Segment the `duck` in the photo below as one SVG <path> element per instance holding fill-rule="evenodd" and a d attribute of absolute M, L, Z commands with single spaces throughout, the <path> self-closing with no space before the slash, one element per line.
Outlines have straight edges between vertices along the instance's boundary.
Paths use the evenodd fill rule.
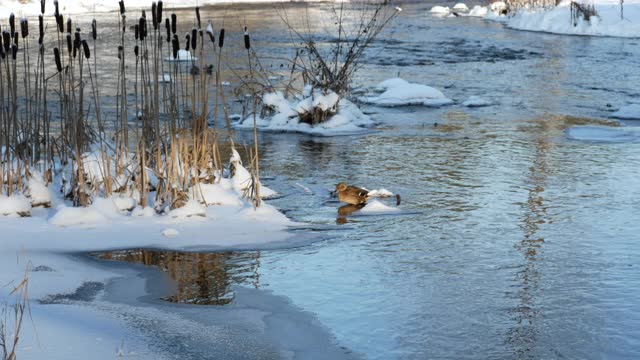
<path fill-rule="evenodd" d="M 342 182 L 336 185 L 336 191 L 339 201 L 342 202 L 353 205 L 362 205 L 367 203 L 369 196 L 368 197 L 369 191 L 361 188 L 346 185 L 346 184 Z"/>

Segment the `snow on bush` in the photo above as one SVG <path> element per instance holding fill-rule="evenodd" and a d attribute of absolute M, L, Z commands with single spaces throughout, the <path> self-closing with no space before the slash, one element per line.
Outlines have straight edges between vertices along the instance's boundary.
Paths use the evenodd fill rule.
<path fill-rule="evenodd" d="M 483 6 L 477 5 L 476 5 L 469 11 L 468 16 L 477 17 L 485 17 L 488 13 L 488 8 Z"/>
<path fill-rule="evenodd" d="M 630 104 L 622 107 L 617 111 L 610 115 L 614 118 L 620 119 L 635 120 L 640 120 L 640 104 Z"/>
<path fill-rule="evenodd" d="M 27 188 L 24 194 L 30 199 L 32 207 L 51 207 L 52 203 L 52 195 L 49 189 L 45 184 L 43 177 L 40 173 L 32 169 L 31 171 L 31 175 L 27 183 Z"/>
<path fill-rule="evenodd" d="M 375 91 L 382 93 L 365 96 L 358 98 L 362 102 L 379 106 L 391 107 L 413 105 L 421 105 L 434 107 L 448 105 L 454 102 L 445 96 L 442 92 L 432 87 L 420 84 L 410 83 L 400 78 L 391 78 L 380 83 L 375 87 Z"/>
<path fill-rule="evenodd" d="M 191 199 L 183 206 L 172 210 L 171 209 L 168 215 L 173 218 L 186 218 L 196 216 L 202 217 L 206 217 L 206 208 L 198 201 Z"/>
<path fill-rule="evenodd" d="M 232 156 L 230 160 L 230 164 L 233 169 L 233 175 L 231 179 L 231 186 L 239 195 L 243 195 L 251 185 L 251 174 L 243 165 L 239 153 L 234 149 L 232 149 Z M 278 193 L 267 187 L 260 184 L 260 197 L 264 199 L 272 198 L 278 196 Z"/>
<path fill-rule="evenodd" d="M 374 124 L 370 117 L 362 113 L 356 105 L 345 99 L 338 96 L 335 92 L 329 91 L 324 92 L 320 90 L 307 87 L 298 99 L 287 99 L 281 91 L 265 93 L 262 98 L 265 113 L 256 116 L 256 125 L 259 130 L 293 132 L 298 132 L 319 135 L 338 135 L 364 132 Z M 252 129 L 254 122 L 253 114 L 235 124 L 235 128 Z"/>
<path fill-rule="evenodd" d="M 57 209 L 57 211 L 54 216 L 49 219 L 49 223 L 60 227 L 77 226 L 94 226 L 108 223 L 108 219 L 95 207 L 89 207 L 85 208 L 81 207 L 68 207 L 64 205 L 60 205 Z"/>
<path fill-rule="evenodd" d="M 16 194 L 9 196 L 7 196 L 0 194 L 0 216 L 17 216 L 26 217 L 31 215 L 31 203 L 27 197 L 21 194 Z"/>

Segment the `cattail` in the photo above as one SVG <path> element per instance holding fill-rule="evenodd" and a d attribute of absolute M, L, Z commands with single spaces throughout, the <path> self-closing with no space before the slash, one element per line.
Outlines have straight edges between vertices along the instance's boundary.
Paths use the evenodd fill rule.
<path fill-rule="evenodd" d="M 14 32 L 13 35 L 13 41 L 15 45 L 18 45 L 19 34 L 16 32 Z"/>
<path fill-rule="evenodd" d="M 188 51 L 189 51 L 191 43 L 190 40 L 190 35 L 188 32 L 185 37 L 186 44 L 185 46 L 185 50 Z"/>
<path fill-rule="evenodd" d="M 134 49 L 134 53 L 137 58 L 139 55 L 139 46 L 137 45 L 135 45 Z"/>
<path fill-rule="evenodd" d="M 11 45 L 11 36 L 9 32 L 5 30 L 5 31 L 2 32 L 4 50 L 8 53 Z"/>
<path fill-rule="evenodd" d="M 245 49 L 249 50 L 251 46 L 250 45 L 250 38 L 247 27 L 245 25 L 244 30 L 244 41 Z"/>
<path fill-rule="evenodd" d="M 0 48 L 0 60 L 2 60 L 6 58 L 6 54 L 3 47 L 1 45 Z"/>
<path fill-rule="evenodd" d="M 125 7 L 124 2 L 125 1 L 121 0 L 119 3 L 120 12 L 121 16 L 124 16 L 125 14 Z"/>
<path fill-rule="evenodd" d="M 45 12 L 45 2 L 46 2 L 45 0 L 41 0 L 40 2 L 41 6 L 41 14 L 44 14 Z"/>
<path fill-rule="evenodd" d="M 71 18 L 68 18 L 66 24 L 67 33 L 71 33 L 72 31 L 72 22 Z"/>
<path fill-rule="evenodd" d="M 135 26 L 134 24 L 134 29 L 135 39 L 136 41 L 139 40 L 139 26 L 137 23 Z"/>
<path fill-rule="evenodd" d="M 141 17 L 145 19 L 146 21 L 146 12 L 147 11 L 143 10 L 142 11 Z"/>
<path fill-rule="evenodd" d="M 163 3 L 162 1 L 158 1 L 156 10 L 157 12 L 157 13 L 156 17 L 158 22 L 161 22 L 162 17 L 163 13 Z"/>
<path fill-rule="evenodd" d="M 170 21 L 167 17 L 167 19 L 165 19 L 166 37 L 168 43 L 171 42 L 171 28 Z"/>
<path fill-rule="evenodd" d="M 122 60 L 123 56 L 123 52 L 124 52 L 123 46 L 118 46 L 118 59 Z"/>
<path fill-rule="evenodd" d="M 213 27 L 211 21 L 209 21 L 206 31 L 213 45 L 214 43 L 215 45 L 215 37 Z"/>
<path fill-rule="evenodd" d="M 192 29 L 191 40 L 191 47 L 195 52 L 197 45 L 197 35 L 198 33 L 196 28 Z"/>
<path fill-rule="evenodd" d="M 58 27 L 58 29 L 60 33 L 64 33 L 64 22 L 63 15 L 59 14 L 58 15 L 56 18 L 56 20 Z"/>
<path fill-rule="evenodd" d="M 58 72 L 61 72 L 62 70 L 61 60 L 60 53 L 59 49 L 56 46 L 54 49 L 54 57 L 56 65 Z"/>
<path fill-rule="evenodd" d="M 179 41 L 177 35 L 174 35 L 172 40 L 172 44 L 173 58 L 176 59 L 177 59 L 179 48 Z"/>
<path fill-rule="evenodd" d="M 12 12 L 9 17 L 10 33 L 13 37 L 13 35 L 15 32 L 15 16 Z"/>
<path fill-rule="evenodd" d="M 23 39 L 27 37 L 29 32 L 28 31 L 28 21 L 26 17 L 23 17 L 21 20 L 20 24 L 21 28 L 21 35 Z"/>
<path fill-rule="evenodd" d="M 42 45 L 43 43 L 44 34 L 44 30 L 43 15 L 39 15 L 39 44 Z"/>
<path fill-rule="evenodd" d="M 13 60 L 16 60 L 17 58 L 18 46 L 15 44 L 14 43 L 11 47 L 12 51 L 12 56 Z"/>
<path fill-rule="evenodd" d="M 85 58 L 88 59 L 90 58 L 90 49 L 88 44 L 86 40 L 84 38 L 81 43 L 83 48 Z"/>
<path fill-rule="evenodd" d="M 94 40 L 94 42 L 97 38 L 97 26 L 96 19 L 93 19 L 92 22 L 92 37 Z"/>
<path fill-rule="evenodd" d="M 70 33 L 67 33 L 66 38 L 67 42 L 67 46 L 68 52 L 70 55 L 72 52 L 73 47 L 72 46 L 72 37 Z"/>
<path fill-rule="evenodd" d="M 175 13 L 172 13 L 171 16 L 171 28 L 172 34 L 174 34 L 175 35 L 177 31 L 177 17 Z"/>
<path fill-rule="evenodd" d="M 146 35 L 146 30 L 145 32 L 146 25 L 146 21 L 144 17 L 140 17 L 139 20 L 138 29 L 140 40 L 142 41 L 145 39 Z"/>
<path fill-rule="evenodd" d="M 220 31 L 218 42 L 219 47 L 222 48 L 224 44 L 224 40 L 225 30 L 224 28 L 221 28 Z"/>
<path fill-rule="evenodd" d="M 56 18 L 60 15 L 59 10 L 59 5 L 57 0 L 54 0 L 54 15 Z"/>
<path fill-rule="evenodd" d="M 152 22 L 154 30 L 157 30 L 158 26 L 157 10 L 157 6 L 155 2 L 152 2 Z"/>
<path fill-rule="evenodd" d="M 4 48 L 3 43 L 3 37 L 0 33 L 0 49 L 3 49 Z"/>
<path fill-rule="evenodd" d="M 79 29 L 75 32 L 74 36 L 74 40 L 73 45 L 74 49 L 74 58 L 76 55 L 76 51 L 79 50 L 79 49 L 81 45 L 81 37 Z"/>
<path fill-rule="evenodd" d="M 201 28 L 201 22 L 200 9 L 198 6 L 195 8 L 197 21 L 198 27 L 199 28 Z"/>

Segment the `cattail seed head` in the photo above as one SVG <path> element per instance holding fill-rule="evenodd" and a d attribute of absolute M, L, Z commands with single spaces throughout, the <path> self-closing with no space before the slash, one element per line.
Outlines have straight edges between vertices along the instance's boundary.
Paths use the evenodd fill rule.
<path fill-rule="evenodd" d="M 158 1 L 156 10 L 157 12 L 157 13 L 156 17 L 158 22 L 161 22 L 163 17 L 162 18 L 163 12 L 163 3 L 162 1 Z"/>
<path fill-rule="evenodd" d="M 39 15 L 39 44 L 41 44 L 42 46 L 44 35 L 44 30 L 43 15 Z"/>
<path fill-rule="evenodd" d="M 59 14 L 58 15 L 56 18 L 56 22 L 58 26 L 58 30 L 60 33 L 64 33 L 64 22 L 63 15 Z"/>
<path fill-rule="evenodd" d="M 218 40 L 218 44 L 220 48 L 222 48 L 224 44 L 225 29 L 221 27 Z"/>
<path fill-rule="evenodd" d="M 15 32 L 15 16 L 12 12 L 9 17 L 10 32 L 12 36 Z"/>
<path fill-rule="evenodd" d="M 154 30 L 157 30 L 158 26 L 157 9 L 157 4 L 154 2 L 152 2 L 152 23 Z"/>
<path fill-rule="evenodd" d="M 206 31 L 210 39 L 212 44 L 215 44 L 215 37 L 213 27 L 211 21 L 209 21 Z"/>
<path fill-rule="evenodd" d="M 136 41 L 139 40 L 139 26 L 137 23 L 135 26 L 134 24 L 134 29 L 135 39 Z"/>
<path fill-rule="evenodd" d="M 172 41 L 172 50 L 173 58 L 176 59 L 177 59 L 179 48 L 179 41 L 177 35 L 174 35 Z"/>
<path fill-rule="evenodd" d="M 192 29 L 191 40 L 191 48 L 195 51 L 197 47 L 197 37 L 198 33 L 196 28 Z"/>
<path fill-rule="evenodd" d="M 199 30 L 201 27 L 201 23 L 200 8 L 198 5 L 195 9 L 196 13 L 196 16 L 198 28 Z"/>
<path fill-rule="evenodd" d="M 72 31 L 72 22 L 71 18 L 68 18 L 66 23 L 67 27 L 66 26 L 67 32 L 67 33 L 71 33 Z"/>
<path fill-rule="evenodd" d="M 251 46 L 250 45 L 250 38 L 247 27 L 245 25 L 244 30 L 244 41 L 245 49 L 249 50 Z"/>
<path fill-rule="evenodd" d="M 185 43 L 186 41 L 185 50 L 188 51 L 190 50 L 191 41 L 190 40 L 190 35 L 188 32 L 185 37 Z"/>
<path fill-rule="evenodd" d="M 80 49 L 81 43 L 81 39 L 80 32 L 78 31 L 76 31 L 74 35 L 73 49 L 73 53 L 74 59 L 76 56 L 76 52 Z"/>
<path fill-rule="evenodd" d="M 16 44 L 12 44 L 11 48 L 12 50 L 12 59 L 15 60 L 17 59 L 18 46 Z"/>
<path fill-rule="evenodd" d="M 70 55 L 72 52 L 72 37 L 70 33 L 67 33 L 66 38 L 67 42 L 67 46 L 68 52 Z"/>
<path fill-rule="evenodd" d="M 118 59 L 122 60 L 123 59 L 123 55 L 124 51 L 123 46 L 119 45 L 121 46 L 118 46 Z"/>
<path fill-rule="evenodd" d="M 59 14 L 59 5 L 57 0 L 54 0 L 54 16 L 57 18 Z"/>
<path fill-rule="evenodd" d="M 93 19 L 92 22 L 92 37 L 94 41 L 97 40 L 97 24 L 96 19 Z"/>
<path fill-rule="evenodd" d="M 135 45 L 134 49 L 134 53 L 137 58 L 139 55 L 139 46 L 137 45 Z"/>
<path fill-rule="evenodd" d="M 62 71 L 61 58 L 59 49 L 56 46 L 54 49 L 54 56 L 56 67 L 58 72 L 60 72 Z"/>
<path fill-rule="evenodd" d="M 147 11 L 143 10 L 142 11 L 141 17 L 145 19 L 146 21 L 146 12 Z"/>
<path fill-rule="evenodd" d="M 166 36 L 167 42 L 171 42 L 171 28 L 170 21 L 167 17 L 165 20 Z"/>
<path fill-rule="evenodd" d="M 1 45 L 0 48 L 0 60 L 4 60 L 6 58 L 6 54 L 3 47 Z"/>
<path fill-rule="evenodd" d="M 15 45 L 18 45 L 18 42 L 19 36 L 17 32 L 14 32 L 13 35 L 13 41 Z"/>
<path fill-rule="evenodd" d="M 125 8 L 124 1 L 122 0 L 118 2 L 120 3 L 119 4 L 120 12 L 121 16 L 125 15 Z"/>
<path fill-rule="evenodd" d="M 86 40 L 84 39 L 81 41 L 84 53 L 85 58 L 88 59 L 90 58 L 90 49 L 88 44 Z"/>
<path fill-rule="evenodd" d="M 174 34 L 175 35 L 177 31 L 177 17 L 175 13 L 172 13 L 171 16 L 171 28 L 172 34 Z"/>
<path fill-rule="evenodd" d="M 44 14 L 45 12 L 45 2 L 46 2 L 45 0 L 41 0 L 40 2 L 41 8 L 41 14 Z"/>
<path fill-rule="evenodd" d="M 140 40 L 142 41 L 145 39 L 146 35 L 146 30 L 145 32 L 146 24 L 146 20 L 144 17 L 140 17 L 139 20 L 138 28 Z"/>
<path fill-rule="evenodd" d="M 9 32 L 5 30 L 5 31 L 2 32 L 3 42 L 4 51 L 8 53 L 9 50 L 11 45 L 11 36 Z"/>
<path fill-rule="evenodd" d="M 20 24 L 21 26 L 21 35 L 23 39 L 27 37 L 29 33 L 28 28 L 28 21 L 26 17 L 23 17 L 21 20 Z"/>

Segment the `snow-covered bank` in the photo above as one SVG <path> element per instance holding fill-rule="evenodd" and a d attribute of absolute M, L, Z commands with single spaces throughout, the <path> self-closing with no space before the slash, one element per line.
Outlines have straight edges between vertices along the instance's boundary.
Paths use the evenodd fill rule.
<path fill-rule="evenodd" d="M 117 1 L 108 2 L 92 0 L 59 0 L 61 14 L 81 14 L 110 12 L 114 12 L 119 10 Z M 233 4 L 287 3 L 288 2 L 319 2 L 327 0 L 198 0 L 189 0 L 187 1 L 163 1 L 164 9 L 191 8 L 198 6 Z M 40 14 L 40 0 L 0 0 L 0 17 L 7 17 L 13 12 L 18 16 L 36 16 Z M 151 1 L 143 0 L 126 0 L 125 4 L 127 11 L 137 11 L 151 8 Z M 52 1 L 47 0 L 45 15 L 53 14 L 53 6 Z"/>
<path fill-rule="evenodd" d="M 453 101 L 445 96 L 442 92 L 432 87 L 424 85 L 412 83 L 400 78 L 391 78 L 380 83 L 373 89 L 373 93 L 359 98 L 359 100 L 365 103 L 379 106 L 390 107 L 413 105 L 422 105 L 430 107 L 435 107 L 453 104 Z"/>
<path fill-rule="evenodd" d="M 593 4 L 598 16 L 592 16 L 589 22 L 581 18 L 572 23 L 571 10 L 571 1 L 565 0 L 552 9 L 522 9 L 506 16 L 507 7 L 505 3 L 500 1 L 493 3 L 487 7 L 477 5 L 468 12 L 461 10 L 456 12 L 455 16 L 468 16 L 481 17 L 502 22 L 508 27 L 513 29 L 571 35 L 609 36 L 618 37 L 640 37 L 640 0 L 633 0 L 625 1 L 623 17 L 621 17 L 620 4 L 619 0 L 596 0 L 585 4 Z M 456 9 L 451 9 L 436 5 L 431 11 L 433 15 L 444 16 L 453 16 Z"/>

